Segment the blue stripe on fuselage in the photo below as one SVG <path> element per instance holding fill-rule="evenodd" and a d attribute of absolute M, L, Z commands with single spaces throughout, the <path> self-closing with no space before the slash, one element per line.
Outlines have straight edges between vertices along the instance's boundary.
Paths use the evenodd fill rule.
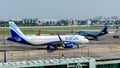
<path fill-rule="evenodd" d="M 45 43 L 45 45 L 49 45 L 56 44 L 61 41 L 54 41 L 52 42 Z M 68 43 L 80 44 L 82 43 L 78 42 L 74 41 L 75 42 L 68 41 L 64 41 L 66 45 Z"/>

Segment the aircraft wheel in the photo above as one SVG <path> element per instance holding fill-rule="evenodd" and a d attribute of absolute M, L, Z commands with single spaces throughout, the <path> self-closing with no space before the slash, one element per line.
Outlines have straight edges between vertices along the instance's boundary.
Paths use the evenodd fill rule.
<path fill-rule="evenodd" d="M 77 48 L 79 48 L 79 45 L 77 45 Z"/>
<path fill-rule="evenodd" d="M 47 49 L 50 49 L 50 46 L 47 46 Z"/>
<path fill-rule="evenodd" d="M 58 47 L 54 47 L 54 49 L 58 49 Z"/>

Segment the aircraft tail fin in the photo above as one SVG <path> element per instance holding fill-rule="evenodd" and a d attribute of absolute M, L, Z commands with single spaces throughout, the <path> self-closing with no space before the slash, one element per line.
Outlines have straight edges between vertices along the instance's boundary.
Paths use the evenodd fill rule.
<path fill-rule="evenodd" d="M 22 37 L 23 34 L 19 28 L 18 28 L 14 22 L 9 22 L 9 25 L 12 37 L 16 37 L 21 35 Z"/>
<path fill-rule="evenodd" d="M 9 40 L 13 40 L 11 41 L 15 40 L 13 41 L 25 42 L 26 41 L 26 37 L 18 27 L 17 27 L 15 23 L 10 21 L 9 24 L 11 35 L 12 36 L 7 39 Z"/>
<path fill-rule="evenodd" d="M 108 22 L 105 22 L 101 31 L 100 32 L 100 33 L 104 33 L 107 34 L 108 33 L 107 28 Z"/>

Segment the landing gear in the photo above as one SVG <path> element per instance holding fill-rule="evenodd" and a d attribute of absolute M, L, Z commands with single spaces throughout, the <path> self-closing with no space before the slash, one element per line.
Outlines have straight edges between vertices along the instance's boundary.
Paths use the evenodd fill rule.
<path fill-rule="evenodd" d="M 94 37 L 97 42 L 98 38 L 96 37 Z"/>
<path fill-rule="evenodd" d="M 47 49 L 50 49 L 50 46 L 47 46 Z"/>
<path fill-rule="evenodd" d="M 58 47 L 54 47 L 54 49 L 58 49 Z"/>
<path fill-rule="evenodd" d="M 79 45 L 77 43 L 77 48 L 79 48 Z"/>
<path fill-rule="evenodd" d="M 59 48 L 56 46 L 51 46 L 56 50 Z M 49 46 L 47 46 L 48 51 L 50 49 L 51 51 L 51 47 Z"/>
<path fill-rule="evenodd" d="M 58 49 L 58 45 L 53 45 L 51 46 L 55 49 Z"/>

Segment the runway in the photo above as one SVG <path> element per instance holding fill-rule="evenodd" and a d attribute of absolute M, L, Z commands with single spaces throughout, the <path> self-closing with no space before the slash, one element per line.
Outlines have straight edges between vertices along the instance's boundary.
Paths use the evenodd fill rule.
<path fill-rule="evenodd" d="M 98 41 L 92 40 L 87 44 L 81 44 L 79 49 L 75 45 L 73 48 L 69 49 L 65 49 L 60 47 L 58 50 L 51 49 L 49 50 L 46 49 L 46 46 L 33 46 L 25 44 L 16 43 L 16 42 L 7 41 L 7 45 L 4 45 L 4 36 L 1 36 L 0 41 L 0 62 L 3 62 L 3 50 L 6 49 L 7 51 L 7 59 L 8 63 L 10 61 L 18 61 L 29 60 L 27 61 L 32 60 L 36 60 L 40 59 L 38 60 L 51 59 L 67 58 L 76 57 L 85 57 L 83 56 L 88 57 L 88 56 L 91 57 L 96 58 L 107 57 L 120 56 L 120 38 L 113 38 L 113 35 L 115 34 L 109 34 L 102 36 L 98 38 Z M 120 35 L 120 32 L 119 32 L 117 33 L 116 34 L 116 35 Z"/>

